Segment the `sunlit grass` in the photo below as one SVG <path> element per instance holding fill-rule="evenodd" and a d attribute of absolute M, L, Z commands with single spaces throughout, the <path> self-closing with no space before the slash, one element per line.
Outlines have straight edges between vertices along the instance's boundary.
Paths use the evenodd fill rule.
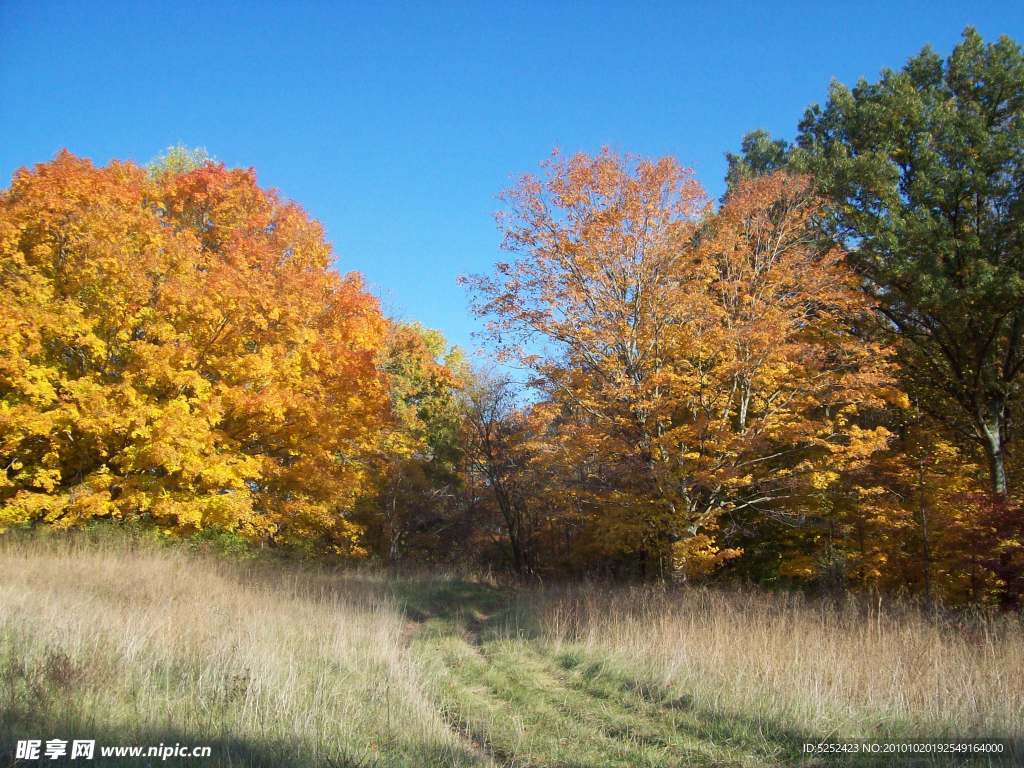
<path fill-rule="evenodd" d="M 340 570 L 296 563 L 241 562 L 148 545 L 3 538 L 0 545 L 0 749 L 7 758 L 17 738 L 85 738 L 112 745 L 211 745 L 214 755 L 202 764 L 234 766 L 665 766 L 805 765 L 799 746 L 806 741 L 861 738 L 1016 737 L 1024 735 L 1024 641 L 1018 617 L 983 615 L 934 618 L 905 605 L 851 601 L 842 605 L 758 592 L 588 585 L 524 588 L 434 574 L 393 578 L 371 571 Z"/>
<path fill-rule="evenodd" d="M 93 738 L 104 744 L 209 744 L 220 763 L 236 765 L 460 765 L 479 762 L 443 722 L 428 699 L 404 642 L 405 619 L 379 579 L 363 576 L 342 579 L 330 572 L 222 563 L 169 550 L 2 544 L 0 551 L 0 679 L 0 737 L 6 749 L 17 738 Z"/>
<path fill-rule="evenodd" d="M 915 607 L 888 600 L 811 601 L 798 594 L 768 594 L 735 590 L 693 589 L 666 591 L 648 588 L 605 589 L 573 587 L 546 591 L 532 603 L 540 635 L 553 651 L 600 661 L 610 671 L 679 691 L 697 705 L 719 711 L 731 711 L 806 734 L 849 738 L 906 737 L 989 737 L 1020 738 L 1024 733 L 1024 637 L 1020 616 L 987 614 L 928 617 Z"/>

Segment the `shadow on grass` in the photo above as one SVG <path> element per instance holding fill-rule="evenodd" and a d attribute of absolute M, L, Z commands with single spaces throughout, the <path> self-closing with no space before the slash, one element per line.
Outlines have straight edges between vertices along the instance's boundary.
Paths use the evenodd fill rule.
<path fill-rule="evenodd" d="M 466 621 L 474 621 L 484 626 L 495 627 L 502 623 L 516 604 L 516 595 L 510 591 L 489 585 L 457 580 L 435 580 L 397 581 L 390 583 L 393 593 L 409 619 L 418 623 L 425 623 L 431 620 L 454 626 Z"/>
<path fill-rule="evenodd" d="M 323 750 L 315 754 L 293 743 L 226 736 L 205 737 L 194 732 L 183 732 L 170 729 L 146 729 L 114 732 L 96 727 L 69 729 L 38 723 L 16 727 L 5 715 L 0 740 L 0 766 L 71 766 L 94 765 L 104 768 L 138 768 L 154 766 L 204 766 L 212 768 L 307 768 L 314 766 L 325 768 L 405 768 L 463 766 L 478 764 L 478 759 L 468 750 L 404 743 L 393 751 L 385 744 L 378 754 L 369 747 L 364 755 Z M 38 760 L 16 759 L 17 740 L 36 739 L 41 741 Z M 162 757 L 159 749 L 177 747 L 188 748 L 209 747 L 209 757 Z M 71 745 L 74 739 L 95 741 L 94 757 L 90 760 L 70 757 Z M 46 742 L 52 738 L 67 741 L 67 755 L 57 759 L 48 759 L 45 754 Z M 103 747 L 142 747 L 141 756 L 102 756 Z M 154 755 L 146 755 L 151 746 L 157 750 Z"/>

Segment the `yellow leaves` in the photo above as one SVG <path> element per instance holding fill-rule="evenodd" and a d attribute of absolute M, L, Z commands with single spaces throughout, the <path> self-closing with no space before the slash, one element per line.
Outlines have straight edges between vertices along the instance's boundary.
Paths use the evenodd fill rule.
<path fill-rule="evenodd" d="M 193 533 L 206 528 L 243 532 L 252 535 L 268 532 L 260 528 L 260 520 L 253 510 L 252 497 L 246 490 L 222 491 L 205 494 L 160 492 L 149 510 L 156 521 L 164 527 L 164 532 L 183 533 Z"/>
<path fill-rule="evenodd" d="M 45 520 L 56 523 L 58 527 L 66 528 L 94 518 L 108 517 L 116 510 L 110 495 L 111 475 L 108 468 L 104 465 L 87 477 L 85 481 L 74 487 L 66 493 L 65 502 L 60 508 L 52 510 Z"/>
<path fill-rule="evenodd" d="M 834 471 L 820 470 L 809 473 L 809 481 L 810 487 L 816 490 L 825 490 L 837 480 L 839 479 L 839 473 Z"/>
<path fill-rule="evenodd" d="M 54 456 L 54 454 L 47 454 L 42 461 L 42 466 L 29 473 L 20 473 L 15 478 L 16 481 L 20 479 L 27 481 L 27 484 L 40 489 L 46 492 L 53 492 L 59 487 L 61 480 L 61 471 L 57 468 L 45 468 L 49 460 L 47 457 Z"/>
<path fill-rule="evenodd" d="M 904 409 L 909 409 L 911 405 L 910 399 L 906 392 L 896 387 L 881 387 L 879 394 L 885 402 L 897 408 Z"/>
<path fill-rule="evenodd" d="M 55 483 L 45 492 L 20 490 L 0 505 L 0 531 L 12 526 L 24 525 L 37 519 L 60 528 L 67 528 L 93 518 L 109 517 L 114 511 L 109 492 L 111 477 L 109 471 L 104 465 L 90 475 L 81 483 L 66 490 L 58 490 Z"/>
<path fill-rule="evenodd" d="M 785 577 L 791 578 L 803 581 L 808 581 L 818 576 L 819 572 L 819 564 L 813 556 L 804 554 L 798 554 L 796 555 L 791 555 L 779 566 L 779 575 Z"/>
<path fill-rule="evenodd" d="M 9 528 L 23 526 L 43 516 L 48 508 L 53 506 L 56 502 L 55 498 L 47 494 L 23 490 L 18 492 L 13 496 L 6 499 L 4 504 L 0 505 L 0 533 L 6 532 Z"/>
<path fill-rule="evenodd" d="M 870 429 L 863 428 L 853 423 L 846 430 L 848 438 L 843 450 L 846 456 L 847 461 L 865 460 L 877 452 L 885 449 L 893 435 L 887 428 L 880 426 Z"/>
<path fill-rule="evenodd" d="M 47 520 L 67 526 L 95 516 L 154 517 L 176 532 L 212 526 L 258 535 L 281 535 L 290 526 L 288 499 L 304 494 L 319 511 L 310 535 L 334 537 L 334 519 L 344 515 L 368 479 L 361 467 L 373 459 L 389 416 L 385 382 L 374 363 L 387 326 L 377 306 L 356 277 L 341 278 L 326 269 L 331 257 L 321 229 L 298 208 L 257 187 L 253 174 L 208 164 L 190 171 L 166 172 L 152 178 L 130 163 L 98 168 L 63 152 L 54 162 L 18 174 L 0 203 L 0 295 L 6 311 L 0 321 L 0 457 L 8 469 L 0 486 L 0 507 L 11 520 Z"/>
<path fill-rule="evenodd" d="M 45 407 L 53 403 L 57 398 L 57 393 L 53 383 L 55 370 L 49 367 L 37 366 L 28 366 L 23 375 L 23 387 L 22 391 L 25 397 L 39 407 Z"/>
<path fill-rule="evenodd" d="M 698 578 L 712 572 L 729 560 L 741 556 L 743 550 L 734 548 L 720 548 L 716 546 L 712 537 L 704 533 L 698 533 L 675 543 L 672 548 L 672 555 L 676 568 L 688 578 Z"/>

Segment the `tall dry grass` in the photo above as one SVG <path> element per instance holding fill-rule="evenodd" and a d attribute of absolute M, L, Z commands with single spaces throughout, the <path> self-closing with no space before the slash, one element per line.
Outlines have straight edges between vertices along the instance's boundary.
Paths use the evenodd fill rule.
<path fill-rule="evenodd" d="M 218 562 L 167 549 L 134 548 L 123 543 L 103 546 L 5 539 L 0 541 L 0 739 L 4 753 L 16 738 L 92 738 L 103 744 L 211 744 L 219 765 L 459 765 L 477 762 L 430 705 L 404 641 L 405 619 L 378 577 L 353 575 L 341 580 L 332 572 Z"/>
<path fill-rule="evenodd" d="M 955 736 L 1024 737 L 1024 636 L 1020 617 L 989 614 L 934 618 L 912 606 L 883 600 L 835 602 L 809 600 L 800 595 L 704 589 L 661 591 L 644 588 L 575 587 L 549 589 L 536 604 L 541 635 L 557 650 L 576 649 L 586 656 L 602 658 L 658 685 L 684 690 L 698 704 L 718 712 L 757 717 L 809 735 L 872 738 L 881 735 Z"/>
<path fill-rule="evenodd" d="M 813 601 L 797 595 L 742 591 L 577 585 L 541 588 L 502 587 L 435 574 L 395 576 L 303 565 L 240 563 L 117 539 L 105 544 L 63 539 L 0 538 L 0 755 L 8 755 L 15 739 L 84 738 L 110 745 L 210 745 L 214 755 L 208 766 L 355 766 L 631 765 L 678 765 L 682 755 L 702 755 L 716 765 L 797 765 L 802 741 L 851 738 L 1024 737 L 1024 636 L 1019 618 L 982 613 L 934 618 L 899 603 Z"/>

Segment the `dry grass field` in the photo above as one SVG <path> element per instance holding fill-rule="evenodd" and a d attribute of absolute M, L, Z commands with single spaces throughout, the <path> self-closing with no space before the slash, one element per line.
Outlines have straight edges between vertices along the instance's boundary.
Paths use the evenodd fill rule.
<path fill-rule="evenodd" d="M 212 757 L 186 761 L 95 757 L 98 765 L 339 766 L 740 766 L 833 764 L 801 755 L 801 744 L 820 740 L 1024 736 L 1024 639 L 1019 618 L 983 615 L 928 619 L 910 607 L 852 602 L 843 606 L 784 595 L 713 590 L 583 585 L 523 589 L 440 575 L 389 578 L 380 573 L 218 558 L 148 544 L 3 538 L 0 545 L 0 764 L 11 764 L 16 739 L 95 739 L 98 745 L 208 744 Z M 967 765 L 962 759 L 930 759 L 922 765 Z M 880 760 L 850 764 L 911 764 Z"/>

